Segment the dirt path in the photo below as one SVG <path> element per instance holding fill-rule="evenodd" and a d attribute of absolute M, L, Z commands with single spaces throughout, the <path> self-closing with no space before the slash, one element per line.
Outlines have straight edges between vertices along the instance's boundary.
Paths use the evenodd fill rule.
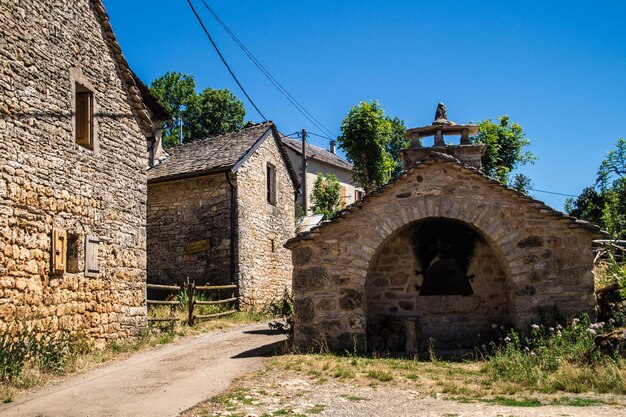
<path fill-rule="evenodd" d="M 16 399 L 13 403 L 0 405 L 0 415 L 4 417 L 23 416 L 61 417 L 148 416 L 176 416 L 181 412 L 219 393 L 228 387 L 233 378 L 249 373 L 261 365 L 265 354 L 270 353 L 284 337 L 267 331 L 267 324 L 257 324 L 215 333 L 210 333 L 138 354 L 107 366 L 81 374 L 54 385 Z"/>

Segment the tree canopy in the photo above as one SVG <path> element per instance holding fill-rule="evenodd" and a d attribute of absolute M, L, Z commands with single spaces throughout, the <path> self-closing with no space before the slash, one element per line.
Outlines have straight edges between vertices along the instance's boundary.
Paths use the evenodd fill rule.
<path fill-rule="evenodd" d="M 480 122 L 477 135 L 473 137 L 473 143 L 483 143 L 486 148 L 482 160 L 482 171 L 489 176 L 507 185 L 516 186 L 521 191 L 525 191 L 524 187 L 530 185 L 530 180 L 521 174 L 511 179 L 511 174 L 513 170 L 525 164 L 534 162 L 537 158 L 530 152 L 524 149 L 531 144 L 529 140 L 525 135 L 522 128 L 519 124 L 511 122 L 508 115 L 499 116 L 497 124 L 490 119 Z"/>
<path fill-rule="evenodd" d="M 612 238 L 619 239 L 626 239 L 626 139 L 619 139 L 614 150 L 609 151 L 606 157 L 601 163 L 598 169 L 596 183 L 592 186 L 585 188 L 581 194 L 575 199 L 567 199 L 565 209 L 568 214 L 597 225 L 608 231 Z"/>
<path fill-rule="evenodd" d="M 168 72 L 162 76 L 152 81 L 150 89 L 153 95 L 172 113 L 173 119 L 164 125 L 163 140 L 165 146 L 173 146 L 179 143 L 180 127 L 180 119 L 182 118 L 183 139 L 185 142 L 215 134 L 225 133 L 242 128 L 244 124 L 245 108 L 243 104 L 233 93 L 226 89 L 218 90 L 207 88 L 199 94 L 196 93 L 196 84 L 193 76 L 177 72 Z"/>
<path fill-rule="evenodd" d="M 339 146 L 345 151 L 347 157 L 353 164 L 353 178 L 367 193 L 390 180 L 394 174 L 401 172 L 402 168 L 395 153 L 402 147 L 406 147 L 407 143 L 404 137 L 405 126 L 401 119 L 388 117 L 377 99 L 371 102 L 362 102 L 351 108 L 341 125 L 341 135 L 338 139 Z"/>
<path fill-rule="evenodd" d="M 340 208 L 340 183 L 336 176 L 332 174 L 328 174 L 324 179 L 322 173 L 318 173 L 311 196 L 312 206 L 313 212 L 317 214 L 323 214 L 325 219 L 329 219 L 333 217 Z"/>

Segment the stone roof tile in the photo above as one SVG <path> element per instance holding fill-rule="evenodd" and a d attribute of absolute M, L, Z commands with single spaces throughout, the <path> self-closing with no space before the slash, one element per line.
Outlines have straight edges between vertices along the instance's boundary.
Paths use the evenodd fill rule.
<path fill-rule="evenodd" d="M 352 170 L 352 164 L 339 156 L 323 148 L 307 143 L 306 146 L 307 157 L 318 160 L 337 167 L 347 170 Z M 301 156 L 302 150 L 302 143 L 301 141 L 281 134 L 281 139 L 284 144 Z"/>
<path fill-rule="evenodd" d="M 251 148 L 263 137 L 271 133 L 273 122 L 267 122 L 254 125 L 232 132 L 200 139 L 167 149 L 169 156 L 163 163 L 154 166 L 148 170 L 148 180 L 152 181 L 175 178 L 197 174 L 226 171 L 233 168 L 239 161 L 243 159 Z"/>

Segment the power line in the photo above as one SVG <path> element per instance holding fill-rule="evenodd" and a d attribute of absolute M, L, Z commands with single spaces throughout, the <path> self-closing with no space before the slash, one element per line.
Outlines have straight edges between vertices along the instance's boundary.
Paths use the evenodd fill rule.
<path fill-rule="evenodd" d="M 574 195 L 556 192 L 541 190 L 530 188 L 528 188 L 529 190 L 537 192 L 555 195 L 570 197 L 576 198 L 579 196 Z"/>
<path fill-rule="evenodd" d="M 248 57 L 263 74 L 274 86 L 302 115 L 319 129 L 323 131 L 328 135 L 333 136 L 333 133 L 328 129 L 314 116 L 290 93 L 278 81 L 246 47 L 221 19 L 213 9 L 207 4 L 205 0 L 201 0 L 205 7 L 239 47 Z"/>
<path fill-rule="evenodd" d="M 317 133 L 311 132 L 307 132 L 311 135 L 316 136 L 321 138 L 326 139 L 330 141 L 333 141 L 336 140 L 330 137 L 326 136 Z"/>
<path fill-rule="evenodd" d="M 229 65 L 225 59 L 211 36 L 205 26 L 202 20 L 196 11 L 191 1 L 192 0 L 187 0 L 190 7 L 211 43 L 224 64 L 231 75 L 241 90 L 248 100 L 263 119 L 265 122 L 267 119 L 259 109 L 251 98 L 246 91 L 233 72 Z"/>

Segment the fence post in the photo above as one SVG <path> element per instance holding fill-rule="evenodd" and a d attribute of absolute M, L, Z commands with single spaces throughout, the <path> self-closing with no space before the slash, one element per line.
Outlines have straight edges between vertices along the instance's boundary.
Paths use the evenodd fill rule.
<path fill-rule="evenodd" d="M 188 283 L 187 287 L 188 305 L 188 325 L 193 327 L 194 323 L 194 317 L 193 312 L 194 308 L 195 286 L 195 281 Z"/>

